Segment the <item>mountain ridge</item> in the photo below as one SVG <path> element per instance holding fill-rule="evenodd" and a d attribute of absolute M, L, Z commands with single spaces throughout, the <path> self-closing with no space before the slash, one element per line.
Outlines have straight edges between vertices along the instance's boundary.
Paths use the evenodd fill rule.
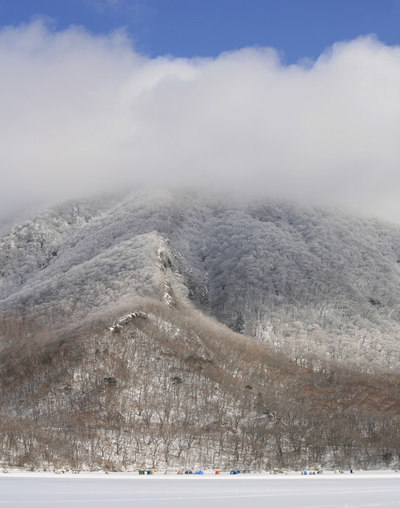
<path fill-rule="evenodd" d="M 399 466 L 399 440 L 400 433 L 399 376 L 400 228 L 395 225 L 347 216 L 337 212 L 262 201 L 239 200 L 208 193 L 159 190 L 122 198 L 65 203 L 15 225 L 0 240 L 0 461 L 6 466 L 88 469 L 195 468 L 351 467 L 355 464 L 378 467 Z"/>
<path fill-rule="evenodd" d="M 363 363 L 363 367 L 398 368 L 400 355 L 400 227 L 375 220 L 352 217 L 336 212 L 265 201 L 240 201 L 203 192 L 161 190 L 135 193 L 119 203 L 117 199 L 71 204 L 45 212 L 18 226 L 0 240 L 1 309 L 8 312 L 15 310 L 48 312 L 54 307 L 55 311 L 71 317 L 77 308 L 82 311 L 111 304 L 128 295 L 139 295 L 163 300 L 166 292 L 174 290 L 180 305 L 196 306 L 234 329 L 285 350 L 294 359 L 303 350 L 308 351 L 308 356 Z"/>

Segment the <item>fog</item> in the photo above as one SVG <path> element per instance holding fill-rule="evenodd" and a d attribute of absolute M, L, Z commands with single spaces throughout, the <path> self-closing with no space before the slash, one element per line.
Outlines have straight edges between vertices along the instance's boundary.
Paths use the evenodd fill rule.
<path fill-rule="evenodd" d="M 0 162 L 2 181 L 0 188 L 0 213 L 5 215 L 27 206 L 152 184 L 163 185 L 204 186 L 299 200 L 310 204 L 347 207 L 353 211 L 400 221 L 400 203 L 398 199 L 400 150 L 400 48 L 386 46 L 372 36 L 335 44 L 314 62 L 305 61 L 289 66 L 282 65 L 278 52 L 270 48 L 250 48 L 224 53 L 215 58 L 180 59 L 167 56 L 153 59 L 138 53 L 123 31 L 100 37 L 75 26 L 57 33 L 47 21 L 37 20 L 27 25 L 4 28 L 0 31 L 0 125 L 1 139 Z"/>

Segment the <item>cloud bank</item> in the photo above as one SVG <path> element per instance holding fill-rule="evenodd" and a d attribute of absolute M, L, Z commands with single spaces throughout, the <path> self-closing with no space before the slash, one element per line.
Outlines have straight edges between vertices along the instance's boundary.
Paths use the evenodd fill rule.
<path fill-rule="evenodd" d="M 57 33 L 44 21 L 38 20 L 28 25 L 3 28 L 0 32 L 0 165 L 1 171 L 0 210 L 3 214 L 30 204 L 48 200 L 54 201 L 143 185 L 207 185 L 306 201 L 319 205 L 343 205 L 365 213 L 400 221 L 400 201 L 397 195 L 400 188 L 400 47 L 387 47 L 372 36 L 335 44 L 316 61 L 283 66 L 275 49 L 268 48 L 247 48 L 208 59 L 149 58 L 136 52 L 122 31 L 106 37 L 95 36 L 76 26 Z"/>

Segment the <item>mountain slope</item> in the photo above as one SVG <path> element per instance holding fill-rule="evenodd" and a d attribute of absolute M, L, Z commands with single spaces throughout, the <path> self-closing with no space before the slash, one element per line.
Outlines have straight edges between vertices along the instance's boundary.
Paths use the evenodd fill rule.
<path fill-rule="evenodd" d="M 398 369 L 400 360 L 400 229 L 397 225 L 347 216 L 336 212 L 263 201 L 246 201 L 199 192 L 158 190 L 135 194 L 119 202 L 115 199 L 67 205 L 41 214 L 14 229 L 0 241 L 1 312 L 52 317 L 53 321 L 71 319 L 76 315 L 103 309 L 139 295 L 162 300 L 183 307 L 196 306 L 238 331 L 255 337 L 283 351 L 299 363 L 317 370 L 323 369 L 327 361 L 342 361 L 361 369 L 382 368 Z"/>
<path fill-rule="evenodd" d="M 115 313 L 104 314 L 93 323 L 69 329 L 56 340 L 44 339 L 44 328 L 36 336 L 22 337 L 23 330 L 8 329 L 15 341 L 0 354 L 0 448 L 2 463 L 26 467 L 90 469 L 207 468 L 248 469 L 324 467 L 347 468 L 355 465 L 381 467 L 398 464 L 400 453 L 398 445 L 400 432 L 399 376 L 357 374 L 339 367 L 328 373 L 317 373 L 297 365 L 264 344 L 234 332 L 196 311 L 172 309 L 160 303 L 137 299 L 134 306 L 121 316 Z"/>

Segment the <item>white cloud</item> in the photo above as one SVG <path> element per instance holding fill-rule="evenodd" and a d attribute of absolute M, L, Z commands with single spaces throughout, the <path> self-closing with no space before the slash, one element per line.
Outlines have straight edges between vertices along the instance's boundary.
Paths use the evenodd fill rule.
<path fill-rule="evenodd" d="M 0 127 L 2 148 L 0 152 L 2 183 L 0 187 L 0 207 L 4 211 L 47 198 L 56 200 L 144 183 L 197 185 L 206 183 L 292 198 L 300 198 L 317 204 L 346 205 L 369 214 L 400 221 L 400 203 L 397 196 L 400 180 L 400 48 L 386 46 L 372 37 L 336 44 L 312 65 L 283 66 L 273 49 L 248 49 L 222 54 L 216 59 L 147 58 L 136 53 L 122 31 L 106 37 L 96 37 L 75 26 L 64 32 L 53 32 L 41 20 L 0 31 Z"/>

